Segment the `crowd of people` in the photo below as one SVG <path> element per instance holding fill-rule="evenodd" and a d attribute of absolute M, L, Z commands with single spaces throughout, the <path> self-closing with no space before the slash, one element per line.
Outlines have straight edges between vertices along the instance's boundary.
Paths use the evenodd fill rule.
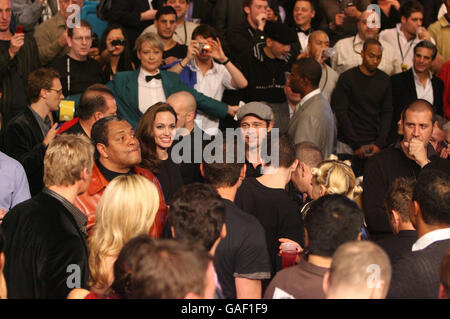
<path fill-rule="evenodd" d="M 450 0 L 116 0 L 98 15 L 108 24 L 96 35 L 97 18 L 79 19 L 87 0 L 0 0 L 0 298 L 128 299 L 132 298 L 301 299 L 450 298 Z M 286 247 L 294 247 L 295 262 L 288 265 Z"/>

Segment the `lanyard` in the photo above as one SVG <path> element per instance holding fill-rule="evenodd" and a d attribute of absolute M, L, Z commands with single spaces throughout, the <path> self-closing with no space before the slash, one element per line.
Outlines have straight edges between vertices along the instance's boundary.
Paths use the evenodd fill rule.
<path fill-rule="evenodd" d="M 403 63 L 405 58 L 408 54 L 413 44 L 414 40 L 414 38 L 409 41 L 411 42 L 408 49 L 405 54 L 404 56 L 403 53 L 402 47 L 400 43 L 400 37 L 398 29 L 397 31 L 397 40 L 401 55 L 402 59 L 402 63 Z"/>
<path fill-rule="evenodd" d="M 68 55 L 67 58 L 67 90 L 68 94 L 66 95 L 70 96 L 70 59 Z"/>

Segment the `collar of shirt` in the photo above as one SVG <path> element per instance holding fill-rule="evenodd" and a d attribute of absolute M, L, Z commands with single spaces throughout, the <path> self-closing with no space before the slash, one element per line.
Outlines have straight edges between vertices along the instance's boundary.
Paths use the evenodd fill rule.
<path fill-rule="evenodd" d="M 37 121 L 43 135 L 45 137 L 50 129 L 52 124 L 50 119 L 47 115 L 44 120 L 30 105 L 29 108 Z"/>
<path fill-rule="evenodd" d="M 426 86 L 424 88 L 424 86 L 420 80 L 414 69 L 414 67 L 412 67 L 412 69 L 415 85 L 418 86 L 418 85 L 426 90 L 431 88 L 431 81 L 432 75 L 431 71 L 428 71 L 428 75 L 429 74 L 426 82 Z"/>
<path fill-rule="evenodd" d="M 153 76 L 160 73 L 160 72 L 158 69 L 156 73 L 152 74 L 151 74 L 143 69 L 141 67 L 138 78 L 138 83 L 143 86 L 150 87 L 162 87 L 162 79 L 153 79 L 149 82 L 146 81 L 146 76 L 149 75 Z"/>
<path fill-rule="evenodd" d="M 443 240 L 450 239 L 450 227 L 433 231 L 426 234 L 421 237 L 413 244 L 412 249 L 413 252 L 425 249 L 427 247 L 435 242 Z"/>
<path fill-rule="evenodd" d="M 201 72 L 200 68 L 198 67 L 196 63 L 195 58 L 194 59 L 190 61 L 187 65 L 193 72 Z M 217 69 L 218 64 L 213 60 L 213 67 L 207 71 L 205 75 L 208 74 L 213 74 L 218 72 L 218 67 Z"/>
<path fill-rule="evenodd" d="M 73 216 L 75 220 L 77 225 L 82 233 L 87 237 L 88 236 L 86 228 L 87 223 L 88 219 L 86 215 L 84 215 L 81 211 L 65 198 L 59 194 L 53 191 L 46 187 L 43 189 L 43 193 L 44 193 L 56 199 L 61 202 L 61 203 Z"/>
<path fill-rule="evenodd" d="M 319 87 L 318 89 L 314 90 L 306 95 L 302 98 L 299 104 L 299 106 L 303 106 L 308 100 L 314 96 L 320 94 L 321 92 Z"/>

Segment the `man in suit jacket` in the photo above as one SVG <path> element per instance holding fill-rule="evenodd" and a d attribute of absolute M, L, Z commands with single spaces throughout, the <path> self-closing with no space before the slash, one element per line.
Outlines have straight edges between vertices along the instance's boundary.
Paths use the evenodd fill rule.
<path fill-rule="evenodd" d="M 288 78 L 284 87 L 284 92 L 286 97 L 286 101 L 282 103 L 274 103 L 270 104 L 271 107 L 274 114 L 275 123 L 274 124 L 274 128 L 278 128 L 280 130 L 280 134 L 286 133 L 288 126 L 289 122 L 295 111 L 297 106 L 301 99 L 301 95 L 298 93 L 294 93 L 291 88 L 289 82 Z"/>
<path fill-rule="evenodd" d="M 161 40 L 154 33 L 143 33 L 136 41 L 136 46 L 138 58 L 141 62 L 141 67 L 134 71 L 119 72 L 114 79 L 106 85 L 115 93 L 119 113 L 135 128 L 142 114 L 150 107 L 158 102 L 165 102 L 167 97 L 174 93 L 181 91 L 188 91 L 194 96 L 198 104 L 198 108 L 205 113 L 214 117 L 221 118 L 225 118 L 227 113 L 234 116 L 239 107 L 237 106 L 230 106 L 199 93 L 185 84 L 176 73 L 165 71 L 160 71 L 159 68 L 162 62 L 162 55 L 164 50 L 164 46 Z"/>
<path fill-rule="evenodd" d="M 16 206 L 6 214 L 2 226 L 6 240 L 5 255 L 7 256 L 4 271 L 6 280 L 8 284 L 8 298 L 65 298 L 72 288 L 86 288 L 89 275 L 88 258 L 88 252 L 85 240 L 87 218 L 73 205 L 76 195 L 81 193 L 88 187 L 93 164 L 94 147 L 86 136 L 60 135 L 51 142 L 47 150 L 44 161 L 44 180 L 46 186 L 42 192 L 30 199 Z"/>
<path fill-rule="evenodd" d="M 40 68 L 30 74 L 27 81 L 27 95 L 30 102 L 30 106 L 26 108 L 24 112 L 13 118 L 6 128 L 4 137 L 5 153 L 20 162 L 24 168 L 29 182 L 32 197 L 42 190 L 43 186 L 43 164 L 44 154 L 47 146 L 54 138 L 57 132 L 57 124 L 52 125 L 51 119 L 49 117 L 50 112 L 58 110 L 60 102 L 63 97 L 62 92 L 62 86 L 59 79 L 59 74 L 52 69 Z"/>
<path fill-rule="evenodd" d="M 437 54 L 437 49 L 435 45 L 428 41 L 423 40 L 414 47 L 413 67 L 405 72 L 393 75 L 391 78 L 393 94 L 393 115 L 389 137 L 390 144 L 397 141 L 399 137 L 397 133 L 397 123 L 400 119 L 400 115 L 403 109 L 413 101 L 417 99 L 425 99 L 433 105 L 437 114 L 443 116 L 443 103 L 444 83 L 439 77 L 435 76 L 431 73 L 431 66 Z"/>
<path fill-rule="evenodd" d="M 293 91 L 301 94 L 302 98 L 294 114 L 289 123 L 288 129 L 288 133 L 295 144 L 305 141 L 311 142 L 318 146 L 326 159 L 333 151 L 336 140 L 336 129 L 334 116 L 329 103 L 321 93 L 319 88 L 319 84 L 322 73 L 322 69 L 319 63 L 311 58 L 302 58 L 294 63 L 290 77 L 290 85 Z"/>
<path fill-rule="evenodd" d="M 418 239 L 412 247 L 412 251 L 398 262 L 394 267 L 392 280 L 388 298 L 407 298 L 434 299 L 438 298 L 440 285 L 439 274 L 439 265 L 447 250 L 450 245 L 450 175 L 440 170 L 425 169 L 420 174 L 413 192 L 413 208 L 410 212 L 410 217 L 413 224 L 417 228 Z"/>

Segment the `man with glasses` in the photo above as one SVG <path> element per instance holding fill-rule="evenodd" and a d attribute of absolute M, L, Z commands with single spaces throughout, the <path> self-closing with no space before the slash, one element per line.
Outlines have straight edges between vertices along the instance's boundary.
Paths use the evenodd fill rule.
<path fill-rule="evenodd" d="M 58 110 L 60 102 L 63 97 L 61 83 L 59 79 L 59 74 L 53 69 L 40 68 L 31 73 L 27 80 L 27 94 L 30 104 L 23 113 L 14 118 L 6 127 L 4 137 L 5 149 L 5 153 L 20 162 L 24 168 L 29 182 L 31 195 L 33 196 L 43 189 L 43 161 L 45 152 L 48 145 L 54 138 L 57 132 L 57 124 L 53 124 L 49 114 L 53 111 Z"/>
<path fill-rule="evenodd" d="M 92 30 L 90 25 L 87 21 L 81 20 L 79 27 L 69 28 L 67 31 L 67 39 L 69 50 L 68 54 L 54 59 L 50 66 L 59 72 L 64 95 L 78 100 L 80 94 L 84 92 L 89 86 L 98 83 L 105 83 L 106 80 L 99 63 L 93 59 L 89 57 L 89 53 L 92 43 Z M 77 95 L 76 99 L 73 95 Z"/>
<path fill-rule="evenodd" d="M 69 51 L 67 36 L 68 32 L 67 28 L 73 23 L 77 22 L 76 15 L 81 13 L 81 9 L 84 3 L 84 0 L 59 0 L 59 5 L 60 11 L 50 19 L 44 22 L 37 27 L 34 34 L 39 50 L 39 57 L 42 65 L 45 66 L 51 62 L 56 56 L 63 56 Z M 75 9 L 77 5 L 79 8 L 79 12 Z"/>

